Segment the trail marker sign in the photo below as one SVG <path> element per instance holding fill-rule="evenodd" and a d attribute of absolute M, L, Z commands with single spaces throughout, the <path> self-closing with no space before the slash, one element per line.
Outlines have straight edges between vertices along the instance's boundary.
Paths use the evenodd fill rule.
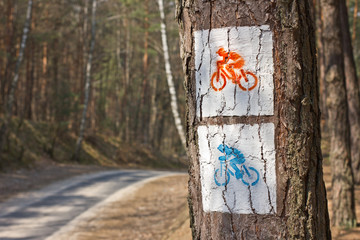
<path fill-rule="evenodd" d="M 261 26 L 230 27 L 208 30 L 200 30 L 195 32 L 195 67 L 197 116 L 201 119 L 207 118 L 226 117 L 272 116 L 274 114 L 273 51 L 272 33 L 268 25 Z M 263 214 L 276 213 L 276 181 L 275 158 L 275 130 L 274 123 L 269 123 L 205 125 L 199 126 L 197 130 L 199 147 L 200 173 L 201 178 L 203 211 L 228 212 L 242 214 Z"/>

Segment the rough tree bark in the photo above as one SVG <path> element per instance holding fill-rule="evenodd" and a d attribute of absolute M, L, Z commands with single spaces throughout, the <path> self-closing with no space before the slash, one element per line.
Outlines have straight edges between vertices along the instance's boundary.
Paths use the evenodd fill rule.
<path fill-rule="evenodd" d="M 91 74 L 92 60 L 93 52 L 95 44 L 95 40 L 96 14 L 96 10 L 97 2 L 98 1 L 94 0 L 92 2 L 92 15 L 91 36 L 90 48 L 89 50 L 87 63 L 86 68 L 85 81 L 85 85 L 84 94 L 85 92 L 84 101 L 84 106 L 81 120 L 80 127 L 79 136 L 76 143 L 75 153 L 74 154 L 73 159 L 78 160 L 82 142 L 83 140 L 86 122 L 87 108 L 88 108 L 89 98 L 91 87 Z"/>
<path fill-rule="evenodd" d="M 32 13 L 32 4 L 33 4 L 32 0 L 29 0 L 27 9 L 26 18 L 21 41 L 18 58 L 16 64 L 15 69 L 14 76 L 10 85 L 10 87 L 7 105 L 6 112 L 5 120 L 0 129 L 0 154 L 2 151 L 5 139 L 6 134 L 7 136 L 8 127 L 11 121 L 12 113 L 13 106 L 15 98 L 15 90 L 16 90 L 19 78 L 19 74 L 20 66 L 22 62 L 25 48 L 26 46 L 26 42 L 30 28 L 31 19 Z M 0 161 L 1 159 L 1 153 L 0 155 Z"/>
<path fill-rule="evenodd" d="M 339 20 L 341 18 L 339 9 L 340 7 L 340 1 L 334 0 L 321 0 L 321 6 L 324 16 L 322 35 L 323 40 L 326 88 L 328 114 L 329 116 L 328 122 L 331 138 L 330 160 L 332 165 L 333 215 L 331 221 L 334 226 L 345 226 L 350 227 L 355 226 L 356 220 L 354 198 L 354 185 L 351 167 L 350 138 L 350 132 L 346 91 L 344 67 L 344 61 L 343 48 L 341 34 L 341 26 Z"/>
<path fill-rule="evenodd" d="M 170 64 L 170 60 L 168 50 L 166 31 L 165 16 L 164 11 L 163 0 L 158 0 L 159 9 L 160 13 L 161 21 L 161 33 L 163 50 L 166 74 L 167 81 L 170 95 L 171 99 L 171 105 L 172 113 L 174 118 L 175 124 L 177 130 L 182 144 L 184 148 L 185 149 L 186 149 L 186 145 L 185 134 L 182 126 L 178 108 L 177 101 L 176 92 L 173 80 L 172 75 Z"/>
<path fill-rule="evenodd" d="M 193 239 L 331 239 L 327 207 L 326 192 L 324 185 L 322 170 L 322 156 L 320 148 L 320 118 L 314 30 L 310 13 L 311 1 L 297 1 L 293 0 L 271 1 L 266 0 L 252 1 L 219 0 L 215 1 L 189 0 L 178 0 L 177 15 L 180 27 L 181 49 L 187 96 L 187 133 L 188 155 L 190 159 L 189 176 L 189 204 Z M 217 101 L 211 102 L 208 109 L 202 109 L 206 96 L 198 94 L 198 77 L 206 74 L 211 77 L 212 72 L 200 71 L 207 64 L 206 59 L 216 68 L 216 60 L 212 57 L 206 58 L 207 51 L 216 56 L 216 50 L 209 47 L 222 40 L 220 36 L 215 40 L 215 32 L 225 29 L 223 47 L 232 51 L 233 31 L 239 31 L 237 39 L 244 42 L 246 48 L 240 45 L 238 49 L 246 52 L 260 42 L 259 53 L 264 46 L 260 43 L 266 38 L 262 29 L 267 29 L 267 37 L 271 32 L 273 71 L 270 77 L 274 87 L 269 96 L 273 99 L 273 114 L 264 115 L 250 114 L 226 116 L 222 115 L 227 106 L 222 98 Z M 242 176 L 227 175 L 229 183 L 225 183 L 219 198 L 209 199 L 205 188 L 206 182 L 211 182 L 211 191 L 217 191 L 219 184 L 212 184 L 217 177 L 215 167 L 202 164 L 204 154 L 199 148 L 209 148 L 211 153 L 212 141 L 219 133 L 211 134 L 211 129 L 223 129 L 231 127 L 232 131 L 224 136 L 223 142 L 232 137 L 240 135 L 234 144 L 251 138 L 243 131 L 258 125 L 260 130 L 264 125 L 274 125 L 274 166 L 267 165 L 266 153 L 261 146 L 261 157 L 264 165 L 259 182 L 252 182 L 242 194 L 248 194 L 249 198 L 244 202 L 236 201 L 231 208 L 226 197 L 234 183 L 238 188 L 245 188 L 238 177 L 246 176 L 243 169 Z M 256 201 L 263 196 L 255 188 L 267 183 L 271 177 L 271 167 L 276 174 L 274 189 L 268 189 L 267 195 L 272 190 L 275 196 L 268 200 L 270 207 L 267 213 L 261 213 Z M 261 92 L 266 83 L 261 75 L 260 66 L 263 60 L 256 52 L 248 57 L 255 65 L 253 72 L 259 79 L 258 93 L 253 93 L 248 89 L 249 96 L 253 96 Z M 222 108 L 215 116 L 204 117 L 204 112 L 216 108 L 220 103 Z M 240 40 L 246 35 L 246 31 L 260 32 L 258 36 L 247 41 Z M 223 91 L 232 87 L 236 90 L 232 95 L 248 93 L 238 93 L 239 88 L 229 81 Z M 216 211 L 206 210 L 221 201 L 225 207 Z M 240 209 L 245 205 L 250 205 L 249 213 L 236 213 Z M 209 85 L 205 85 L 206 94 L 215 94 Z M 256 161 L 246 154 L 246 163 L 250 164 Z M 200 36 L 204 43 L 196 42 L 195 37 Z M 210 169 L 213 175 L 209 175 L 201 169 Z M 261 139 L 261 130 L 253 137 Z M 207 136 L 205 144 L 200 135 Z M 222 143 L 217 149 L 225 151 Z M 202 129 L 207 129 L 208 134 L 203 134 Z M 249 66 L 246 59 L 244 69 Z M 241 130 L 235 130 L 237 126 L 241 126 Z M 252 145 L 245 150 L 250 152 Z M 215 158 L 210 154 L 207 158 Z M 228 52 L 227 58 L 232 55 Z"/>
<path fill-rule="evenodd" d="M 340 10 L 341 30 L 342 42 L 344 58 L 344 65 L 346 84 L 346 90 L 347 98 L 350 129 L 350 133 L 351 161 L 352 169 L 355 183 L 360 183 L 360 98 L 359 85 L 357 77 L 356 67 L 353 52 L 349 28 L 348 17 L 347 9 L 345 0 L 340 0 Z"/>

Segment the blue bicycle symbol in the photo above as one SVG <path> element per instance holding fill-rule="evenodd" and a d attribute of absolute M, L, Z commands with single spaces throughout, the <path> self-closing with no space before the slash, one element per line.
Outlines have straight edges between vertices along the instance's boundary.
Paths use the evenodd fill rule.
<path fill-rule="evenodd" d="M 238 149 L 230 147 L 226 145 L 220 144 L 217 149 L 221 152 L 226 154 L 219 157 L 220 164 L 220 168 L 216 169 L 214 175 L 215 183 L 219 186 L 224 186 L 228 184 L 232 175 L 236 177 L 236 179 L 241 179 L 241 181 L 247 186 L 251 185 L 252 186 L 256 185 L 259 181 L 259 172 L 255 168 L 251 167 L 247 167 L 244 165 L 245 159 L 244 155 Z M 226 166 L 226 162 L 228 162 L 230 166 Z M 233 171 L 229 168 L 232 167 Z M 236 165 L 240 165 L 240 169 L 238 166 Z"/>

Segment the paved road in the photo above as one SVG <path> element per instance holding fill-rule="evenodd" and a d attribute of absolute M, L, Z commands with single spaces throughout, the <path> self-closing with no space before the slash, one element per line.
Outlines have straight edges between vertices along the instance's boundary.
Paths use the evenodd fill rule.
<path fill-rule="evenodd" d="M 71 179 L 52 184 L 41 190 L 24 194 L 1 204 L 0 205 L 0 240 L 27 239 L 44 239 L 53 235 L 72 220 L 96 205 L 104 201 L 111 196 L 128 186 L 148 178 L 170 174 L 169 172 L 134 170 L 118 170 L 114 171 L 108 171 L 76 177 Z"/>

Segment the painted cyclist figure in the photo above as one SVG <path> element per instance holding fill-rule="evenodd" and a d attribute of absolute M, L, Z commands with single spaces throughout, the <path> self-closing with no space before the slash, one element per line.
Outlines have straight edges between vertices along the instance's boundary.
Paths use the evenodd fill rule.
<path fill-rule="evenodd" d="M 239 54 L 233 51 L 227 51 L 221 46 L 216 53 L 223 59 L 217 61 L 217 70 L 213 74 L 211 78 L 211 87 L 216 91 L 221 91 L 226 85 L 227 80 L 231 79 L 232 83 L 238 85 L 242 91 L 250 91 L 254 89 L 257 85 L 258 79 L 256 75 L 250 71 L 247 71 L 243 69 L 245 62 L 244 58 Z M 244 80 L 241 82 L 242 78 Z"/>
<path fill-rule="evenodd" d="M 217 61 L 217 66 L 219 70 L 222 66 L 223 65 L 225 65 L 226 70 L 230 73 L 232 77 L 231 79 L 233 83 L 237 84 L 239 83 L 239 79 L 236 78 L 236 75 L 234 69 L 242 69 L 245 63 L 244 59 L 237 53 L 232 51 L 228 52 L 227 52 L 222 46 L 217 52 L 218 55 L 222 57 L 223 57 L 223 59 Z"/>
<path fill-rule="evenodd" d="M 244 164 L 246 160 L 243 154 L 238 149 L 222 144 L 220 144 L 217 149 L 221 152 L 225 154 L 225 155 L 218 158 L 220 162 L 220 168 L 216 169 L 214 174 L 214 178 L 215 182 L 218 186 L 225 186 L 230 180 L 231 176 L 235 175 L 236 179 L 241 179 L 242 183 L 247 186 L 251 185 L 252 186 L 256 185 L 259 181 L 260 175 L 258 171 L 253 167 L 248 167 Z M 226 163 L 228 163 L 230 167 L 226 167 Z M 232 169 L 231 171 L 230 166 Z"/>
<path fill-rule="evenodd" d="M 237 164 L 242 164 L 245 162 L 245 158 L 243 154 L 237 149 L 235 148 L 229 147 L 226 145 L 221 144 L 221 145 L 218 146 L 218 150 L 223 153 L 225 153 L 225 156 L 220 156 L 219 159 L 221 161 L 226 161 L 230 159 L 231 159 L 229 162 L 230 166 L 235 170 L 235 175 L 238 180 L 241 176 L 241 173 L 239 167 L 238 169 Z"/>

